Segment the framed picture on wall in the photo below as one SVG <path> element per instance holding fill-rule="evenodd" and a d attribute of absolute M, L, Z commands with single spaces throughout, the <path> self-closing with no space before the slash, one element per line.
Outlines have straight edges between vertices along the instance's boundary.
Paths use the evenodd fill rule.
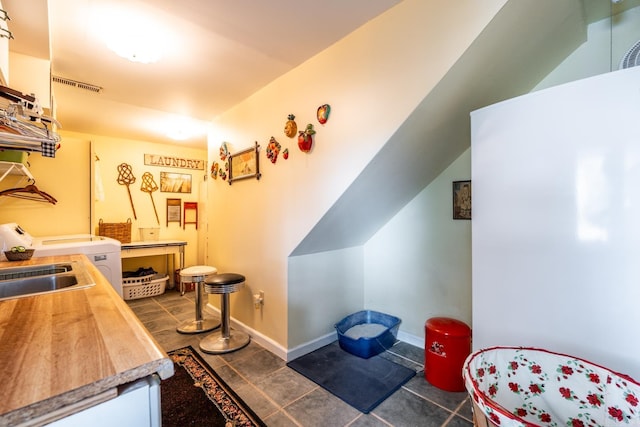
<path fill-rule="evenodd" d="M 229 155 L 229 182 L 230 186 L 234 182 L 242 179 L 253 178 L 260 179 L 261 175 L 259 169 L 259 155 L 258 155 L 260 147 L 256 141 L 254 147 Z"/>
<path fill-rule="evenodd" d="M 471 181 L 453 181 L 453 219 L 471 220 L 472 211 L 471 192 Z"/>
<path fill-rule="evenodd" d="M 192 176 L 189 174 L 176 173 L 164 172 L 160 172 L 160 188 L 162 192 L 183 193 L 191 193 L 192 183 Z"/>

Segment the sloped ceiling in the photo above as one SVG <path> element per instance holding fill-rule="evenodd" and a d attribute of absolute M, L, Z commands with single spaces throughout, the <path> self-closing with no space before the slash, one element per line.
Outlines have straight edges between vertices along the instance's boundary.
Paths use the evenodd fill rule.
<path fill-rule="evenodd" d="M 359 176 L 290 255 L 296 256 L 363 245 L 372 236 L 461 154 L 470 146 L 470 112 L 481 107 L 527 93 L 560 62 L 586 39 L 586 21 L 582 3 L 578 0 L 547 1 L 533 0 L 509 1 L 435 88 L 424 99 Z M 380 170 L 396 170 L 395 174 L 381 174 Z"/>
<path fill-rule="evenodd" d="M 180 143 L 167 137 L 164 127 L 173 120 L 187 117 L 205 126 L 217 116 L 240 102 L 270 82 L 320 52 L 402 0 L 329 0 L 319 1 L 273 0 L 266 1 L 242 0 L 2 0 L 3 5 L 11 16 L 10 27 L 15 37 L 10 44 L 11 51 L 51 61 L 53 75 L 101 87 L 103 92 L 97 94 L 57 83 L 53 85 L 57 106 L 57 118 L 62 124 L 63 130 L 164 143 L 181 144 L 206 149 L 206 132 Z M 122 20 L 137 13 L 141 19 L 163 24 L 167 50 L 157 63 L 145 64 L 131 62 L 112 53 L 94 32 L 96 16 L 116 34 L 124 30 Z M 127 12 L 116 20 L 106 14 L 115 8 Z"/>

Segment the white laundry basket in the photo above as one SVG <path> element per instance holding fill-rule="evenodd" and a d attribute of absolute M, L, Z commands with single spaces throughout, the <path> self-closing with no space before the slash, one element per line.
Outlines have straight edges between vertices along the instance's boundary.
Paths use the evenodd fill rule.
<path fill-rule="evenodd" d="M 125 278 L 122 279 L 123 295 L 123 300 L 130 300 L 160 295 L 164 293 L 169 276 L 165 276 L 157 274 L 147 275 L 148 276 Z"/>

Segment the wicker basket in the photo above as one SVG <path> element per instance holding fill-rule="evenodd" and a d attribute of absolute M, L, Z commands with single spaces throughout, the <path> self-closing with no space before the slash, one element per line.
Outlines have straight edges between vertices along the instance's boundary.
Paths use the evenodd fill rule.
<path fill-rule="evenodd" d="M 131 227 L 132 223 L 130 217 L 127 222 L 121 223 L 105 223 L 101 218 L 99 221 L 99 229 L 98 233 L 100 237 L 101 236 L 112 238 L 118 240 L 122 243 L 131 243 Z"/>
<path fill-rule="evenodd" d="M 164 276 L 156 274 L 147 276 L 128 278 L 122 278 L 123 292 L 123 296 L 124 300 L 130 300 L 155 296 L 160 295 L 164 293 L 169 276 Z"/>
<path fill-rule="evenodd" d="M 35 250 L 33 249 L 26 249 L 25 251 L 21 252 L 4 251 L 4 253 L 6 257 L 9 261 L 20 261 L 29 260 L 33 255 Z"/>

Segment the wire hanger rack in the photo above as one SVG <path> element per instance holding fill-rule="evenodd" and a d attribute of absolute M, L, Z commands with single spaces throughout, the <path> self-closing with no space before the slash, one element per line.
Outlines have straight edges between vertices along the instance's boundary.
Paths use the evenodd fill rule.
<path fill-rule="evenodd" d="M 55 119 L 44 115 L 37 99 L 32 95 L 26 95 L 5 86 L 0 86 L 0 97 L 4 98 L 5 102 L 0 103 L 0 148 L 35 152 L 39 152 L 46 157 L 54 157 L 61 138 L 55 131 L 53 127 L 62 127 Z"/>

